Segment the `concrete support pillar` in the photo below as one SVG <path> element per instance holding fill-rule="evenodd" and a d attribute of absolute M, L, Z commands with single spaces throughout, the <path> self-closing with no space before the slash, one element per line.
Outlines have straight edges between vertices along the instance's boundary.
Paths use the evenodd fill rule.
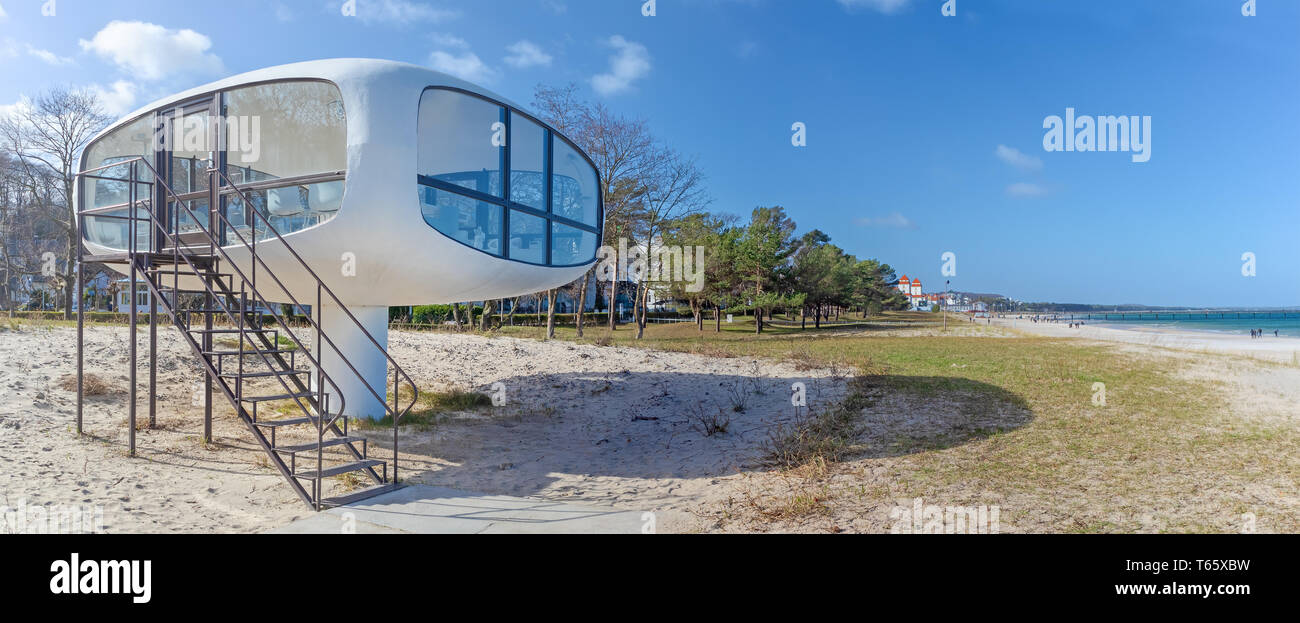
<path fill-rule="evenodd" d="M 322 364 L 326 375 L 336 384 L 346 400 L 344 415 L 357 418 L 380 419 L 386 414 L 384 407 L 367 388 L 366 383 L 381 397 L 391 403 L 387 393 L 393 390 L 388 380 L 387 360 L 340 307 L 325 303 L 320 311 L 320 324 L 326 334 L 356 371 L 352 370 L 323 339 L 313 354 Z M 387 306 L 348 306 L 349 310 L 382 347 L 387 348 L 388 310 Z M 329 411 L 338 413 L 339 399 L 330 383 L 325 383 L 325 392 L 329 397 Z M 314 374 L 311 382 L 314 390 L 317 380 Z"/>

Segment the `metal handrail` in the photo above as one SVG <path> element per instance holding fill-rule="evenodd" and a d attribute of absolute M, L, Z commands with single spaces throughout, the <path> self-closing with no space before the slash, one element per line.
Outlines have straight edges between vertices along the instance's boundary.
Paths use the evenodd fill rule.
<path fill-rule="evenodd" d="M 131 243 L 128 250 L 133 254 L 138 253 L 136 246 L 136 223 L 139 219 L 137 204 L 144 201 L 134 199 L 135 186 L 142 185 L 153 187 L 155 183 L 139 181 L 135 178 L 135 170 L 134 163 L 138 161 L 151 171 L 158 186 L 171 196 L 173 201 L 187 212 L 196 223 L 200 221 L 197 215 L 187 206 L 144 158 L 138 158 L 121 162 L 109 166 L 132 165 L 129 179 L 125 180 L 133 186 L 128 192 L 132 196 L 129 216 L 112 218 L 124 218 L 132 223 Z M 181 251 L 182 247 L 178 232 L 174 236 L 158 219 L 153 210 L 146 210 L 150 221 L 172 244 L 174 273 L 180 264 L 174 260 L 183 259 L 198 278 L 200 270 L 189 258 L 189 254 Z M 305 347 L 302 342 L 279 316 L 273 316 L 295 343 L 303 350 L 308 362 L 316 367 L 323 381 L 329 383 L 339 395 L 341 407 L 346 402 L 341 389 Z M 222 300 L 222 295 L 216 292 L 203 280 L 199 279 L 207 293 L 213 297 L 233 324 L 242 325 L 242 317 L 247 312 L 241 308 L 239 320 Z M 206 228 L 200 227 L 200 232 L 204 234 L 213 246 L 231 265 L 244 281 L 248 283 L 248 279 L 229 256 L 224 251 Z M 263 305 L 269 305 L 269 301 L 254 287 L 250 287 L 251 291 Z M 276 378 L 288 394 L 295 393 L 278 374 Z M 268 367 L 274 367 L 264 353 L 254 350 Z M 175 274 L 173 292 L 177 292 L 179 275 Z M 241 332 L 240 341 L 240 349 L 242 353 L 245 334 Z M 306 410 L 299 398 L 293 398 L 296 404 Z M 174 220 L 179 224 L 179 211 Z M 324 419 L 323 415 L 318 413 L 318 419 Z M 79 209 L 79 215 L 85 213 Z M 153 243 L 149 244 L 152 252 Z"/>
<path fill-rule="evenodd" d="M 219 196 L 226 189 L 233 190 L 245 205 L 245 214 L 252 213 L 265 224 L 266 228 L 317 283 L 317 309 L 321 307 L 323 291 L 336 304 L 394 368 L 393 401 L 392 407 L 366 380 L 315 320 L 308 316 L 308 322 L 317 332 L 317 345 L 322 346 L 327 342 L 342 361 L 362 382 L 367 389 L 393 418 L 394 450 L 394 483 L 398 475 L 398 429 L 401 419 L 411 410 L 418 400 L 418 388 L 412 379 L 355 317 L 316 273 L 287 242 L 266 217 L 254 208 L 246 193 L 218 168 L 210 167 L 209 172 L 209 191 Z M 269 305 L 269 301 L 256 289 L 256 267 L 260 264 L 295 306 L 303 306 L 256 252 L 257 235 L 250 244 L 221 211 L 218 203 L 209 207 L 209 219 L 213 214 L 251 253 L 253 275 L 251 279 L 243 272 L 206 227 L 200 226 L 199 230 L 207 239 L 212 250 L 226 259 L 262 304 Z M 138 161 L 150 170 L 158 183 L 189 215 L 197 223 L 202 223 L 198 217 L 162 179 L 155 167 L 142 157 L 82 171 L 82 175 L 110 168 L 132 165 L 132 190 L 134 194 L 134 163 Z M 329 413 L 318 413 L 318 436 L 322 441 L 325 428 L 332 428 L 343 415 L 346 398 L 339 387 L 324 373 L 321 364 L 307 351 L 305 355 L 340 397 L 339 413 L 324 422 Z M 410 401 L 403 409 L 400 405 L 399 385 L 404 380 L 413 392 Z M 277 320 L 291 338 L 301 346 L 301 341 L 277 315 Z M 173 237 L 162 228 L 165 236 L 173 242 L 173 252 L 180 248 L 180 241 Z M 234 318 L 223 304 L 223 309 L 233 322 Z M 179 211 L 175 219 L 179 236 Z M 214 297 L 219 298 L 205 283 L 205 287 Z M 281 382 L 289 393 L 293 393 L 281 378 Z M 322 448 L 318 447 L 318 465 L 320 461 Z M 132 243 L 134 249 L 135 235 L 133 226 Z M 131 209 L 134 218 L 135 207 L 133 202 Z M 242 331 L 242 311 L 239 325 Z M 241 351 L 244 336 L 241 331 Z M 150 219 L 156 223 L 156 218 L 151 214 Z M 217 177 L 226 184 L 219 184 Z"/>
<path fill-rule="evenodd" d="M 245 214 L 253 214 L 265 224 L 267 231 L 271 232 L 287 251 L 318 284 L 318 302 L 322 291 L 337 305 L 394 369 L 394 388 L 393 405 L 391 410 L 386 401 L 366 380 L 328 336 L 320 331 L 321 337 L 330 344 L 340 358 L 379 402 L 393 416 L 394 442 L 394 470 L 393 481 L 397 482 L 398 428 L 400 421 L 414 406 L 418 399 L 418 388 L 413 380 L 387 352 L 298 253 L 288 244 L 266 216 L 256 210 L 243 189 L 233 183 L 225 173 L 214 167 L 208 171 L 226 182 L 224 186 L 210 185 L 219 190 L 228 187 L 238 194 L 245 208 Z M 253 259 L 262 265 L 285 293 L 297 303 L 293 296 L 274 274 L 264 260 L 257 257 L 255 250 L 257 238 L 254 234 L 252 246 L 219 210 L 215 210 L 218 216 L 235 235 L 243 245 L 251 250 Z M 404 408 L 400 408 L 399 384 L 403 380 L 412 390 L 411 400 Z M 343 415 L 341 410 L 330 422 L 330 427 Z M 320 327 L 313 322 L 313 326 Z"/>

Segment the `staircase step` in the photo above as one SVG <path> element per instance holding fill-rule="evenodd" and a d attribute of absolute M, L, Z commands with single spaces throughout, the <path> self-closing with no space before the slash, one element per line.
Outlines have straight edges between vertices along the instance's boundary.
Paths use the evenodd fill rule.
<path fill-rule="evenodd" d="M 311 417 L 294 418 L 279 420 L 261 420 L 254 422 L 255 425 L 261 427 L 275 428 L 303 424 L 314 424 L 316 420 Z"/>
<path fill-rule="evenodd" d="M 361 437 L 335 437 L 337 438 L 325 439 L 320 445 L 320 447 L 329 447 L 342 445 L 352 443 L 358 443 L 365 440 Z M 315 450 L 319 447 L 316 442 L 313 442 L 304 444 L 278 447 L 274 450 L 281 452 L 294 453 Z"/>
<path fill-rule="evenodd" d="M 396 483 L 385 483 L 349 493 L 344 495 L 321 499 L 322 508 L 329 508 L 348 505 L 373 497 L 394 491 L 402 487 Z"/>
<path fill-rule="evenodd" d="M 311 398 L 317 396 L 316 392 L 309 391 L 297 392 L 288 394 L 284 394 L 265 396 L 257 396 L 253 397 L 243 396 L 240 400 L 244 402 L 266 402 L 299 398 Z"/>
<path fill-rule="evenodd" d="M 385 465 L 385 460 L 365 460 L 342 464 L 324 468 L 319 473 L 314 469 L 298 472 L 295 476 L 299 478 L 311 479 L 313 480 L 337 475 L 345 473 L 364 470 L 365 468 Z"/>
<path fill-rule="evenodd" d="M 247 372 L 243 373 L 233 372 L 223 373 L 219 376 L 223 378 L 235 379 L 242 378 L 246 379 L 251 378 L 262 378 L 280 376 L 287 376 L 312 373 L 312 370 L 277 370 L 266 372 Z"/>
<path fill-rule="evenodd" d="M 250 349 L 239 350 L 205 351 L 204 355 L 231 356 L 265 354 L 286 354 L 296 352 L 296 349 Z"/>

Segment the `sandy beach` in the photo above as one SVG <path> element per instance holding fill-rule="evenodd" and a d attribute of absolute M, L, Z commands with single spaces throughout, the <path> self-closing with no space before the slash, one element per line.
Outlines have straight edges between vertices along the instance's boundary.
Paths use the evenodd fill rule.
<path fill-rule="evenodd" d="M 715 485 L 756 467 L 757 449 L 771 427 L 791 417 L 791 384 L 803 381 L 810 405 L 838 400 L 843 395 L 845 371 L 817 370 L 759 360 L 457 334 L 392 332 L 389 347 L 424 390 L 457 388 L 491 394 L 493 384 L 504 383 L 506 404 L 483 413 L 452 414 L 449 424 L 422 431 L 407 427 L 401 436 L 402 470 L 411 481 L 487 493 L 535 497 L 664 512 L 660 528 L 672 531 L 675 513 L 726 493 Z M 87 372 L 104 378 L 112 388 L 108 395 L 87 399 L 84 438 L 75 437 L 75 393 L 58 388 L 59 380 L 75 373 L 75 329 L 33 328 L 0 331 L 0 502 L 11 507 L 49 505 L 103 507 L 105 532 L 260 532 L 310 513 L 269 465 L 224 400 L 216 402 L 213 445 L 201 444 L 202 403 L 194 401 L 198 372 L 187 349 L 171 330 L 160 331 L 159 429 L 138 431 L 138 458 L 127 457 L 127 329 L 93 325 L 87 329 Z M 727 435 L 703 435 L 691 419 L 697 408 L 726 411 L 731 421 Z M 391 429 L 366 432 L 375 454 L 391 453 Z M 147 369 L 140 367 L 140 427 L 146 419 Z"/>
<path fill-rule="evenodd" d="M 1283 363 L 1300 364 L 1300 338 L 1268 336 L 1256 339 L 1245 336 L 1194 330 L 1180 330 L 1158 327 L 1126 327 L 1085 325 L 1077 328 L 1071 328 L 1067 322 L 1033 322 L 1027 318 L 992 318 L 992 324 L 1032 334 L 1053 337 L 1070 337 L 1103 341 L 1129 343 L 1207 353 L 1221 353 L 1242 356 Z M 980 324 L 985 319 L 977 319 Z"/>

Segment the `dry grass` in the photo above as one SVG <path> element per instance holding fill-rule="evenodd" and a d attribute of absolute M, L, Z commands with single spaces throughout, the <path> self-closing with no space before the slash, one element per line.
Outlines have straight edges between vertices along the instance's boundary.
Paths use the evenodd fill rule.
<path fill-rule="evenodd" d="M 83 374 L 82 388 L 84 396 L 104 396 L 118 394 L 119 390 L 97 375 L 90 373 Z M 77 392 L 77 375 L 63 375 L 56 384 L 59 389 L 73 393 Z"/>
<path fill-rule="evenodd" d="M 857 374 L 848 404 L 825 407 L 771 434 L 764 459 L 777 471 L 751 474 L 743 501 L 705 510 L 717 523 L 712 529 L 889 531 L 889 511 L 901 500 L 919 497 L 940 505 L 999 505 L 1003 532 L 1240 532 L 1243 514 L 1252 513 L 1261 532 L 1300 532 L 1300 499 L 1293 484 L 1300 481 L 1300 430 L 1295 429 L 1295 410 L 1263 418 L 1241 414 L 1241 404 L 1275 405 L 1254 400 L 1220 376 L 1186 371 L 1226 369 L 1250 375 L 1257 366 L 1283 374 L 1295 369 L 1212 354 L 1173 353 L 1157 348 L 1040 337 L 1016 337 L 996 327 L 954 323 L 946 334 L 931 315 L 888 314 L 864 323 L 805 332 L 776 326 L 755 339 L 751 324 L 725 325 L 720 335 L 691 325 L 651 325 L 640 342 L 632 330 L 589 329 L 585 342 L 608 337 L 618 345 L 726 356 L 758 357 L 792 362 L 799 367 L 837 367 Z M 1106 385 L 1106 406 L 1092 404 L 1094 382 Z"/>

